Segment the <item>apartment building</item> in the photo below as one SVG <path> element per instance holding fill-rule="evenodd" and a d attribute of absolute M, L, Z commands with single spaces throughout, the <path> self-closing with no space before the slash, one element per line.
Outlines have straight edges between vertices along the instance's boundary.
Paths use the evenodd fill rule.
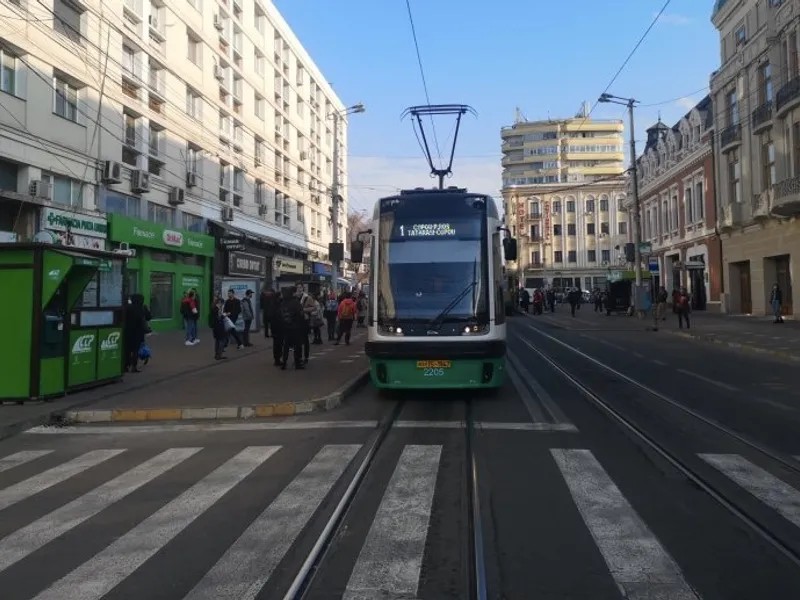
<path fill-rule="evenodd" d="M 0 227 L 5 239 L 26 238 L 53 222 L 70 223 L 68 218 L 44 220 L 44 209 L 99 219 L 110 213 L 116 218 L 146 221 L 163 228 L 196 233 L 208 233 L 211 223 L 257 244 L 268 265 L 261 279 L 269 281 L 282 273 L 300 275 L 313 272 L 307 261 L 326 262 L 332 233 L 330 191 L 333 172 L 333 114 L 345 108 L 274 6 L 265 0 L 17 0 L 0 6 L 1 75 L 0 80 Z M 346 120 L 340 118 L 339 137 L 340 185 L 347 186 Z M 340 240 L 344 239 L 347 205 L 341 203 Z M 147 296 L 148 281 L 135 282 Z"/>
<path fill-rule="evenodd" d="M 588 290 L 603 284 L 611 268 L 620 264 L 628 234 L 628 217 L 624 207 L 626 192 L 623 140 L 624 127 L 621 120 L 596 120 L 588 117 L 588 106 L 574 118 L 531 122 L 518 117 L 516 124 L 501 129 L 503 160 L 503 199 L 506 223 L 519 242 L 519 260 L 506 266 L 517 273 L 527 289 L 549 285 L 557 287 L 577 286 Z"/>
<path fill-rule="evenodd" d="M 652 252 L 647 261 L 656 260 L 661 283 L 669 292 L 685 287 L 690 291 L 694 310 L 720 311 L 721 240 L 716 233 L 717 218 L 712 147 L 713 135 L 713 109 L 711 97 L 707 96 L 671 127 L 660 121 L 646 131 L 648 138 L 643 153 L 637 160 L 637 170 L 642 217 L 642 240 L 651 243 Z"/>
<path fill-rule="evenodd" d="M 800 274 L 800 224 L 795 220 L 800 211 L 800 79 L 799 46 L 800 0 L 717 0 L 712 15 L 712 21 L 720 36 L 720 68 L 711 75 L 711 92 L 715 108 L 717 186 L 720 206 L 718 224 L 722 237 L 724 296 L 725 310 L 732 313 L 750 313 L 762 315 L 770 312 L 769 295 L 774 282 L 783 287 L 784 313 L 793 313 L 792 281 Z"/>

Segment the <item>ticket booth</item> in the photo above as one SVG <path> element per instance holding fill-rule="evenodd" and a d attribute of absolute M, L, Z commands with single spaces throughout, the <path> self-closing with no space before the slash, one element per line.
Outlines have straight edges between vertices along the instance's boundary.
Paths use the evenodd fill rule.
<path fill-rule="evenodd" d="M 3 372 L 0 382 L 0 399 L 7 401 L 41 400 L 64 395 L 71 391 L 99 385 L 122 379 L 124 358 L 122 334 L 125 306 L 123 302 L 124 258 L 109 252 L 41 244 L 0 244 L 0 312 L 3 316 L 3 342 L 0 346 L 0 362 Z"/>

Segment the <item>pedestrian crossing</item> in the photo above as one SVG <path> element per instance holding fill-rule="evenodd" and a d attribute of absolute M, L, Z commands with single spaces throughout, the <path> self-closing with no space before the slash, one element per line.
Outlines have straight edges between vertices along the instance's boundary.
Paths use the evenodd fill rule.
<path fill-rule="evenodd" d="M 38 582 L 39 588 L 24 600 L 102 600 L 152 561 L 164 561 L 174 550 L 176 538 L 187 535 L 205 539 L 208 512 L 225 508 L 232 492 L 247 481 L 258 483 L 250 492 L 272 477 L 271 472 L 292 449 L 276 445 L 232 448 L 221 460 L 209 460 L 207 470 L 190 471 L 197 479 L 182 486 L 187 477 L 175 475 L 193 462 L 202 467 L 205 447 L 176 447 L 147 452 L 154 455 L 124 462 L 128 448 L 96 449 L 71 457 L 66 450 L 26 450 L 0 457 L 0 583 L 0 589 L 14 590 L 13 570 L 48 546 L 60 544 L 60 552 L 77 560 L 50 580 Z M 337 483 L 348 483 L 350 470 L 363 446 L 359 444 L 325 444 L 285 476 L 288 483 L 263 503 L 227 547 L 221 547 L 206 571 L 177 596 L 187 600 L 253 600 L 269 585 L 282 562 L 301 539 L 322 506 L 337 502 Z M 442 468 L 456 468 L 444 461 L 442 444 L 402 446 L 374 515 L 357 515 L 372 521 L 357 551 L 341 596 L 343 600 L 416 598 L 425 560 L 437 560 L 425 555 L 426 541 L 436 507 L 437 484 Z M 686 599 L 699 597 L 685 578 L 677 559 L 669 554 L 590 449 L 552 449 L 548 450 L 562 480 L 548 483 L 563 486 L 574 502 L 576 518 L 582 521 L 623 597 Z M 800 527 L 800 490 L 737 454 L 699 454 L 700 459 L 796 527 Z M 86 548 L 65 546 L 63 541 L 93 522 L 95 533 L 108 520 L 102 517 L 135 501 L 136 494 L 151 487 L 163 499 L 160 503 L 149 505 L 154 511 L 112 537 L 101 547 L 94 545 L 87 556 L 72 556 Z M 49 492 L 50 502 L 33 503 L 41 513 L 12 511 Z M 438 518 L 460 518 L 441 505 Z M 69 485 L 78 478 L 83 485 Z M 147 582 L 136 583 L 146 590 Z M 232 509 L 230 519 L 239 517 Z"/>

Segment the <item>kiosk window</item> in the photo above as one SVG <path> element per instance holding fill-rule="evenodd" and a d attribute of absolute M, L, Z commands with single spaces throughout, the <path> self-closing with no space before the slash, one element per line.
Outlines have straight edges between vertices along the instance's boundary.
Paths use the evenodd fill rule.
<path fill-rule="evenodd" d="M 98 308 L 98 275 L 96 274 L 94 278 L 86 285 L 82 294 L 76 303 L 76 308 Z"/>
<path fill-rule="evenodd" d="M 123 286 L 122 263 L 118 262 L 114 262 L 109 270 L 102 270 L 99 274 L 99 282 L 100 286 L 99 295 L 99 307 L 117 307 L 123 305 Z"/>
<path fill-rule="evenodd" d="M 150 309 L 153 319 L 171 319 L 173 316 L 174 305 L 173 298 L 174 275 L 170 273 L 158 272 L 151 272 L 150 295 Z"/>
<path fill-rule="evenodd" d="M 139 292 L 139 287 L 138 282 L 139 272 L 128 270 L 127 273 L 127 294 L 130 295 Z"/>
<path fill-rule="evenodd" d="M 170 263 L 175 263 L 177 258 L 178 258 L 175 254 L 163 252 L 159 252 L 151 251 L 151 260 L 155 262 Z"/>

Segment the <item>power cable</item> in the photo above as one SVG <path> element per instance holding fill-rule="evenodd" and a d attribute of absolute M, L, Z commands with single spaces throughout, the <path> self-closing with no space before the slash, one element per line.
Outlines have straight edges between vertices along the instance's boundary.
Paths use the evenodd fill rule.
<path fill-rule="evenodd" d="M 405 0 L 409 20 L 419 68 L 421 76 L 424 92 L 428 106 L 431 105 L 426 78 L 420 51 L 412 10 L 410 4 L 410 0 Z M 435 122 L 432 114 L 430 117 L 437 154 L 441 164 L 442 158 Z"/>

